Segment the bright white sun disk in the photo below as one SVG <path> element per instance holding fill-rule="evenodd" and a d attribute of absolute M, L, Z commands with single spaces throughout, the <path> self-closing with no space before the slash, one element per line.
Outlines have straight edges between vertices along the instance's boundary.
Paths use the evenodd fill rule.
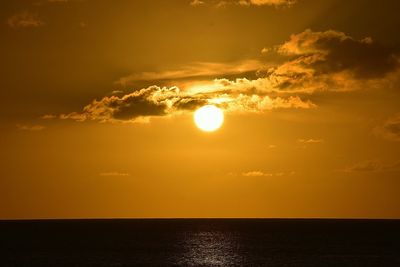
<path fill-rule="evenodd" d="M 194 121 L 198 128 L 204 131 L 211 132 L 216 130 L 222 126 L 224 119 L 224 115 L 221 109 L 220 109 L 213 105 L 207 105 L 202 107 L 195 111 L 194 116 Z"/>

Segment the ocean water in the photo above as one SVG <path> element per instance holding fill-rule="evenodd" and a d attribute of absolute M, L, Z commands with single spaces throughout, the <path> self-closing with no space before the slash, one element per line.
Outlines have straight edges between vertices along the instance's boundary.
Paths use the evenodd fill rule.
<path fill-rule="evenodd" d="M 337 267 L 356 266 L 364 267 L 373 266 L 400 266 L 400 220 L 329 220 L 265 219 L 140 219 L 138 220 L 55 220 L 33 221 L 0 221 L 0 266 L 283 266 L 333 266 Z"/>

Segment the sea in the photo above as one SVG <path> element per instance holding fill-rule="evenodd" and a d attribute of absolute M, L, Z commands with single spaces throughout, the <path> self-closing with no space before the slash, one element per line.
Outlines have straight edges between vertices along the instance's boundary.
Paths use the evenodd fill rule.
<path fill-rule="evenodd" d="M 400 267 L 400 220 L 281 219 L 109 219 L 99 220 L 40 220 L 0 221 L 0 266 L 216 266 L 277 266 L 281 267 L 298 266 L 367 267 L 371 266 Z"/>

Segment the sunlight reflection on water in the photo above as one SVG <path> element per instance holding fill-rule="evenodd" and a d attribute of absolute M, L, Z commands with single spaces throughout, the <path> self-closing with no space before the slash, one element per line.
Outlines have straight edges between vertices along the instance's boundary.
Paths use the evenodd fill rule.
<path fill-rule="evenodd" d="M 228 234 L 216 231 L 202 231 L 200 232 L 188 232 L 183 236 L 182 243 L 184 253 L 183 253 L 182 257 L 178 258 L 176 262 L 179 265 L 204 266 L 226 266 L 239 265 L 243 261 L 242 257 L 238 253 L 238 248 L 237 235 L 233 234 Z"/>

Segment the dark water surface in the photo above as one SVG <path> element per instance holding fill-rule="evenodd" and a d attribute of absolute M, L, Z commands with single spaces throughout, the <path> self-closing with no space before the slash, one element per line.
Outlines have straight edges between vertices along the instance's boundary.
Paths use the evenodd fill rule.
<path fill-rule="evenodd" d="M 333 266 L 337 267 L 354 266 L 366 267 L 371 266 L 400 266 L 400 220 L 341 220 L 253 219 L 189 219 L 141 220 L 55 220 L 33 221 L 0 221 L 0 266 Z"/>

